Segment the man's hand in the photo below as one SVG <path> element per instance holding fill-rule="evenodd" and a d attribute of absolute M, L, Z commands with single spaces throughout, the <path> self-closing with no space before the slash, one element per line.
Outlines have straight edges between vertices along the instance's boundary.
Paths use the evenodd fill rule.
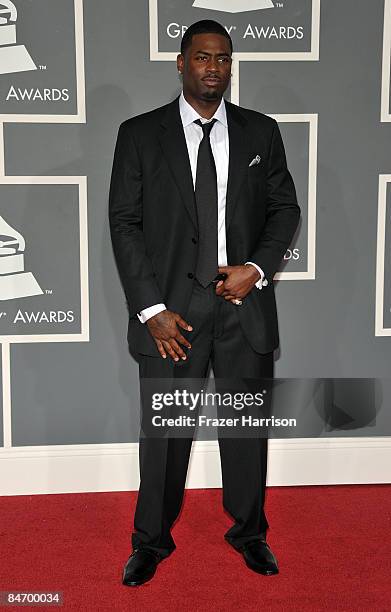
<path fill-rule="evenodd" d="M 169 310 L 164 310 L 147 320 L 146 324 L 151 334 L 154 339 L 160 354 L 163 358 L 167 358 L 167 353 L 172 357 L 174 361 L 178 361 L 180 356 L 184 360 L 186 360 L 186 355 L 178 342 L 190 349 L 191 345 L 187 339 L 181 334 L 178 325 L 184 329 L 191 331 L 193 329 L 179 314 Z"/>
<path fill-rule="evenodd" d="M 216 285 L 216 294 L 222 296 L 227 300 L 231 301 L 234 299 L 244 299 L 260 278 L 261 276 L 255 266 L 248 264 L 247 265 L 227 266 L 222 266 L 218 268 L 219 273 L 226 273 L 227 277 L 225 281 L 219 281 Z"/>

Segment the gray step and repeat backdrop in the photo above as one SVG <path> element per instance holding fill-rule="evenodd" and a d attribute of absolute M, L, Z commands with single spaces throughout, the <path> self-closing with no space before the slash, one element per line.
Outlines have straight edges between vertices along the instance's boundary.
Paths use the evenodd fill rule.
<path fill-rule="evenodd" d="M 171 101 L 180 91 L 175 62 L 184 28 L 198 19 L 218 19 L 231 33 L 235 49 L 232 86 L 226 97 L 239 104 L 274 116 L 279 123 L 303 213 L 301 225 L 279 272 L 276 287 L 282 344 L 275 358 L 278 377 L 341 377 L 382 379 L 382 401 L 376 409 L 368 410 L 356 435 L 391 435 L 385 417 L 391 394 L 388 382 L 391 352 L 391 268 L 390 245 L 391 142 L 390 85 L 391 0 L 165 0 L 1 0 L 0 7 L 0 319 L 2 404 L 1 453 L 23 448 L 137 442 L 139 394 L 137 365 L 129 355 L 126 342 L 127 310 L 112 254 L 107 217 L 107 199 L 114 145 L 120 121 Z M 319 429 L 318 436 L 339 436 L 344 431 Z"/>

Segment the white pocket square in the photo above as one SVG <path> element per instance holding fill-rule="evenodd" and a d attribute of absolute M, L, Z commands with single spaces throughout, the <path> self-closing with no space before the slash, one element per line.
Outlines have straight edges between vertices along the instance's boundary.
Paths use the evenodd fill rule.
<path fill-rule="evenodd" d="M 256 157 L 250 162 L 249 167 L 251 167 L 260 163 L 261 159 L 262 158 L 258 155 L 256 155 Z"/>

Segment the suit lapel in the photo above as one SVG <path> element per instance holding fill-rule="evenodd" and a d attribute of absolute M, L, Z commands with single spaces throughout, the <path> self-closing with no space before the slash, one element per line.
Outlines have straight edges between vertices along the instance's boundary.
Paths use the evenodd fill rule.
<path fill-rule="evenodd" d="M 159 137 L 160 143 L 184 203 L 191 219 L 197 230 L 197 223 L 196 208 L 192 175 L 187 146 L 179 110 L 179 97 L 167 106 L 166 112 L 161 122 Z"/>
<path fill-rule="evenodd" d="M 248 163 L 248 136 L 245 128 L 247 121 L 236 107 L 226 100 L 226 108 L 229 138 L 229 159 L 228 176 L 226 200 L 226 231 L 232 219 L 233 215 L 240 193 L 241 186 L 246 174 Z"/>

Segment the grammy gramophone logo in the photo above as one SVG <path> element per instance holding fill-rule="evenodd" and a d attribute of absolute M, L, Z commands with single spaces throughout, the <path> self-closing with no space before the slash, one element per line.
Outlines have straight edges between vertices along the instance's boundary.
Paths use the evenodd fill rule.
<path fill-rule="evenodd" d="M 200 8 L 226 12 L 229 13 L 236 13 L 270 8 L 274 8 L 274 3 L 270 0 L 195 0 L 192 6 L 195 8 Z"/>
<path fill-rule="evenodd" d="M 25 46 L 17 43 L 16 36 L 16 32 L 17 10 L 14 4 L 9 0 L 0 0 L 0 74 L 4 74 L 20 72 L 32 70 L 36 70 L 37 68 Z"/>
<path fill-rule="evenodd" d="M 25 241 L 22 235 L 12 227 L 0 216 L 0 300 L 7 300 L 43 294 L 43 292 L 32 273 L 24 271 L 24 261 Z"/>

